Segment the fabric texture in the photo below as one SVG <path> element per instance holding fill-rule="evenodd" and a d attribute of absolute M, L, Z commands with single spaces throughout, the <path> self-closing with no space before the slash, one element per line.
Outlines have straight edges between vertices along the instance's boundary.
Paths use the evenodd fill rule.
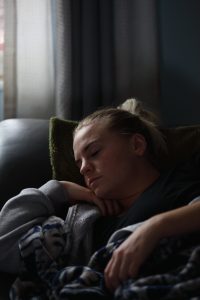
<path fill-rule="evenodd" d="M 170 167 L 188 160 L 196 154 L 200 153 L 200 126 L 198 123 L 197 125 L 179 126 L 171 128 L 169 128 L 161 129 L 166 137 L 166 139 L 168 150 L 168 156 L 165 160 L 160 162 L 165 166 Z"/>
<path fill-rule="evenodd" d="M 159 67 L 158 56 L 157 21 L 157 9 L 154 1 L 135 0 L 111 1 L 87 0 L 89 1 L 75 0 L 58 0 L 52 1 L 53 5 L 52 11 L 55 15 L 55 71 L 56 75 L 55 80 L 56 116 L 63 118 L 73 119 L 77 120 L 81 119 L 101 106 L 118 104 L 125 99 L 131 96 L 136 96 L 142 99 L 148 105 L 158 110 L 160 106 L 158 96 L 158 65 Z"/>
<path fill-rule="evenodd" d="M 54 179 L 61 180 L 66 180 L 78 183 L 83 184 L 83 179 L 80 173 L 78 168 L 75 163 L 72 144 L 73 142 L 73 131 L 77 123 L 76 121 L 66 120 L 61 119 L 56 117 L 50 118 L 49 131 L 49 142 L 50 160 L 52 168 L 52 175 Z"/>
<path fill-rule="evenodd" d="M 51 0 L 45 0 L 43 1 L 37 0 L 33 2 L 11 0 L 4 2 L 4 26 L 5 39 L 4 58 L 4 69 L 3 73 L 4 85 L 4 118 L 42 118 L 47 119 L 55 113 L 54 73 L 54 51 L 52 30 L 54 25 L 52 19 Z"/>
<path fill-rule="evenodd" d="M 200 279 L 200 243 L 199 235 L 194 235 L 178 237 L 174 238 L 162 239 L 153 253 L 143 266 L 137 278 L 124 281 L 116 290 L 113 295 L 106 289 L 104 280 L 103 271 L 113 252 L 124 240 L 123 236 L 116 235 L 106 246 L 100 249 L 92 255 L 87 265 L 80 265 L 74 266 L 67 264 L 67 246 L 70 242 L 69 227 L 62 219 L 52 216 L 40 226 L 35 226 L 20 240 L 19 244 L 21 256 L 23 260 L 23 268 L 19 276 L 12 286 L 10 293 L 10 300 L 35 299 L 41 300 L 50 299 L 80 299 L 84 298 L 89 299 L 119 299 L 128 300 L 139 299 L 144 300 L 169 299 L 196 300 L 200 299 L 199 293 Z"/>
<path fill-rule="evenodd" d="M 60 218 L 63 214 L 65 219 L 69 206 L 67 194 L 60 182 L 54 180 L 50 180 L 38 189 L 34 188 L 28 188 L 23 190 L 17 195 L 6 202 L 0 212 L 0 250 L 1 254 L 0 259 L 0 270 L 4 272 L 13 273 L 18 273 L 20 262 L 20 256 L 18 246 L 19 239 L 31 228 L 37 224 L 41 224 L 52 215 L 59 214 Z"/>
<path fill-rule="evenodd" d="M 49 134 L 50 138 L 49 143 L 50 154 L 50 158 L 53 174 L 53 178 L 59 180 L 67 180 L 83 184 L 83 179 L 79 172 L 74 160 L 73 150 L 72 145 L 73 140 L 72 135 L 73 130 L 78 123 L 77 121 L 73 121 L 69 120 L 61 119 L 57 117 L 50 118 L 50 130 Z M 158 157 L 159 164 L 160 168 L 170 168 L 179 163 L 186 161 L 190 158 L 197 153 L 200 153 L 200 125 L 193 125 L 189 126 L 181 126 L 173 128 L 160 128 L 166 139 L 168 150 L 168 156 L 162 157 L 163 156 Z"/>
<path fill-rule="evenodd" d="M 29 187 L 39 187 L 50 179 L 52 178 L 52 170 L 49 158 L 49 141 L 48 137 L 49 127 L 49 121 L 41 119 L 7 119 L 0 122 L 0 210 L 7 200 L 16 195 L 24 188 Z"/>

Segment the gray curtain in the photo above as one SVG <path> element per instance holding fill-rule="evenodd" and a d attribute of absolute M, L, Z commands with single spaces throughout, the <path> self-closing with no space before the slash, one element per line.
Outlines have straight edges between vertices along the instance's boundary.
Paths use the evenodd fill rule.
<path fill-rule="evenodd" d="M 10 0 L 4 1 L 5 9 L 5 38 L 4 61 L 4 118 L 48 118 L 55 114 L 54 76 L 52 30 L 52 13 L 51 0 Z"/>
<path fill-rule="evenodd" d="M 157 16 L 156 0 L 52 0 L 52 5 L 55 16 L 55 36 L 54 43 L 55 47 L 56 113 L 59 117 L 78 120 L 89 113 L 98 108 L 109 105 L 116 105 L 131 97 L 136 97 L 145 103 L 149 107 L 159 111 L 158 51 Z"/>

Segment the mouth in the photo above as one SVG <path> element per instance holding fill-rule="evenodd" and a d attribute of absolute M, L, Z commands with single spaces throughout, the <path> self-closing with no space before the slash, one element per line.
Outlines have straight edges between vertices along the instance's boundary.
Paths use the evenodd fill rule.
<path fill-rule="evenodd" d="M 100 176 L 97 177 L 91 178 L 90 178 L 87 180 L 89 188 L 90 187 L 94 187 L 94 186 L 96 183 L 99 178 L 100 180 Z"/>

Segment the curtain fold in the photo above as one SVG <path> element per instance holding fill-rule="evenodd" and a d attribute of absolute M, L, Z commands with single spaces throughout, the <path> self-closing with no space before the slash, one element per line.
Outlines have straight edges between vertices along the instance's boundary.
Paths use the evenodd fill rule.
<path fill-rule="evenodd" d="M 16 24 L 16 4 L 15 0 L 4 1 L 4 20 L 5 24 L 4 27 L 5 31 L 4 36 L 4 68 L 3 72 L 4 82 L 4 103 L 3 107 L 4 109 L 3 118 L 9 118 L 16 117 L 16 93 L 17 95 L 16 86 L 16 33 L 17 29 Z"/>
<path fill-rule="evenodd" d="M 5 2 L 5 65 L 4 70 L 5 76 L 5 117 L 29 117 L 48 118 L 53 115 L 63 118 L 78 120 L 100 107 L 118 104 L 130 97 L 136 97 L 149 107 L 159 111 L 158 49 L 157 24 L 157 0 L 73 0 L 10 0 Z"/>
<path fill-rule="evenodd" d="M 52 35 L 51 0 L 10 0 L 5 2 L 5 52 L 4 75 L 4 80 L 5 84 L 4 89 L 4 106 L 5 110 L 4 114 L 4 118 L 18 117 L 49 118 L 55 111 L 55 105 L 54 101 L 55 97 L 54 92 L 53 46 Z"/>
<path fill-rule="evenodd" d="M 116 105 L 128 98 L 133 97 L 137 97 L 148 106 L 153 108 L 159 110 L 158 52 L 157 39 L 157 20 L 156 1 L 142 0 L 87 0 L 83 1 L 79 0 L 58 0 L 56 3 L 56 14 L 59 25 L 56 32 L 57 37 L 55 51 L 57 52 L 55 65 L 56 69 L 56 92 L 57 114 L 61 117 L 80 120 L 79 119 L 96 109 L 103 106 L 110 105 Z"/>
<path fill-rule="evenodd" d="M 63 1 L 58 0 L 56 1 L 52 1 L 52 10 L 54 14 L 54 23 L 55 27 L 54 34 L 54 47 L 55 69 L 55 108 L 56 106 L 55 115 L 60 116 L 67 117 L 71 109 L 72 103 L 68 100 L 72 98 L 72 31 L 71 1 L 67 0 Z"/>

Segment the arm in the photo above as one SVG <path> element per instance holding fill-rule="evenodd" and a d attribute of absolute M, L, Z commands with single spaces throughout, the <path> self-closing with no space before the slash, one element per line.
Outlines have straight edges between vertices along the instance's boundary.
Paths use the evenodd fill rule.
<path fill-rule="evenodd" d="M 103 216 L 110 215 L 116 215 L 122 212 L 122 208 L 118 202 L 119 201 L 113 200 L 101 199 L 96 196 L 93 192 L 93 191 L 88 188 L 84 187 L 72 182 L 66 181 L 61 181 L 62 184 L 67 193 L 71 205 L 74 204 L 78 203 L 81 201 L 85 201 L 94 204 L 98 207 L 101 212 Z"/>
<path fill-rule="evenodd" d="M 183 234 L 186 234 L 200 230 L 200 201 L 197 201 L 192 204 L 154 216 L 143 223 L 115 250 L 112 257 L 105 270 L 105 279 L 108 289 L 113 290 L 124 280 L 128 278 L 137 276 L 137 274 L 141 266 L 156 246 L 161 238 L 175 236 Z"/>
<path fill-rule="evenodd" d="M 187 205 L 177 209 L 157 215 L 157 216 L 153 217 L 149 220 L 150 226 L 154 226 L 157 233 L 159 239 L 165 237 L 175 236 L 177 235 L 186 234 L 200 230 L 200 201 L 196 201 L 190 205 Z"/>
<path fill-rule="evenodd" d="M 69 207 L 70 206 L 80 202 L 85 201 L 96 204 L 99 207 L 103 214 L 111 214 L 118 213 L 119 209 L 118 204 L 114 202 L 102 201 L 95 196 L 89 189 L 74 183 L 65 181 L 51 180 L 38 189 L 32 188 L 25 189 L 18 195 L 7 201 L 6 203 L 0 212 L 0 271 L 4 271 L 14 273 L 18 272 L 20 260 L 19 254 L 18 243 L 19 239 L 32 227 L 37 224 L 41 224 L 50 216 L 54 215 L 65 218 Z"/>
<path fill-rule="evenodd" d="M 69 206 L 67 196 L 63 187 L 57 180 L 51 180 L 38 189 L 31 188 L 25 189 L 18 195 L 7 201 L 0 213 L 0 254 L 1 252 L 0 261 L 0 270 L 13 273 L 17 272 L 19 267 L 20 257 L 19 259 L 18 241 L 30 228 L 37 224 L 40 224 L 46 220 L 49 216 L 54 215 L 60 216 L 63 211 L 66 213 Z"/>

